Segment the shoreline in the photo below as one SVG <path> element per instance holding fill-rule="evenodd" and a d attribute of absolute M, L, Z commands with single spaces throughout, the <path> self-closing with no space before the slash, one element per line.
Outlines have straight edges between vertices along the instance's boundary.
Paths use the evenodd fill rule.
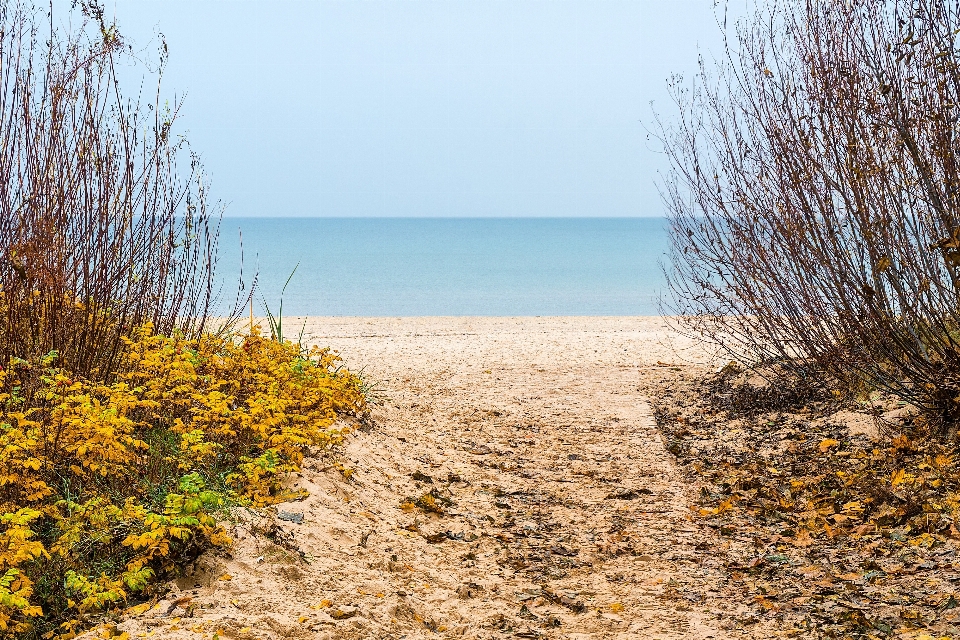
<path fill-rule="evenodd" d="M 283 322 L 288 337 L 298 336 L 303 327 L 303 342 L 308 345 L 329 346 L 340 353 L 348 366 L 387 367 L 392 359 L 413 357 L 435 349 L 444 364 L 470 367 L 469 356 L 479 359 L 491 359 L 506 366 L 524 359 L 550 366 L 596 366 L 637 367 L 660 363 L 711 365 L 717 362 L 691 339 L 680 335 L 670 327 L 670 316 L 314 316 L 289 316 Z M 375 338 L 389 339 L 375 350 L 370 348 Z M 390 337 L 395 344 L 395 350 L 390 348 Z M 407 343 L 412 338 L 418 338 L 416 343 Z M 264 327 L 263 319 L 255 318 Z"/>

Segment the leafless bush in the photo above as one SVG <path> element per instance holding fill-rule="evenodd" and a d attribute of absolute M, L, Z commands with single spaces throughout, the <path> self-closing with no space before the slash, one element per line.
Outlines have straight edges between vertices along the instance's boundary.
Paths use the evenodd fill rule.
<path fill-rule="evenodd" d="M 118 59 L 133 60 L 132 52 L 95 2 L 82 3 L 83 26 L 71 33 L 55 27 L 54 18 L 27 5 L 0 3 L 0 362 L 58 350 L 63 366 L 81 375 L 110 376 L 123 336 L 149 321 L 160 331 L 193 334 L 205 328 L 214 295 L 212 288 L 218 224 L 198 158 L 172 133 L 179 106 L 161 103 L 159 95 L 129 98 L 120 89 L 117 70 Z"/>
<path fill-rule="evenodd" d="M 960 45 L 960 5 L 954 0 L 861 0 L 854 2 L 775 0 L 736 27 L 721 62 L 703 65 L 693 87 L 678 80 L 673 86 L 681 114 L 676 124 L 661 129 L 673 170 L 663 185 L 673 230 L 672 312 L 682 314 L 684 328 L 704 336 L 744 362 L 780 362 L 897 394 L 925 409 L 932 428 L 943 436 L 960 421 L 960 189 Z"/>

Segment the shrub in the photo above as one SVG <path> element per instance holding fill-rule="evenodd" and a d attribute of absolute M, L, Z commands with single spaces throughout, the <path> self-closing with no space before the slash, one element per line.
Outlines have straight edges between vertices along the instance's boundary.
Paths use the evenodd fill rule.
<path fill-rule="evenodd" d="M 336 444 L 345 430 L 335 420 L 365 411 L 360 379 L 339 367 L 335 354 L 253 335 L 241 337 L 228 334 L 240 303 L 214 334 L 209 327 L 217 232 L 201 167 L 184 140 L 172 132 L 179 106 L 128 100 L 119 89 L 117 62 L 133 56 L 114 25 L 105 21 L 103 9 L 93 0 L 78 3 L 84 16 L 79 30 L 65 33 L 54 28 L 55 19 L 26 4 L 0 3 L 0 366 L 0 638 L 70 638 L 94 618 L 156 593 L 160 579 L 206 548 L 230 542 L 214 516 L 230 504 L 265 505 L 294 496 L 283 483 L 311 448 Z"/>
<path fill-rule="evenodd" d="M 123 346 L 122 339 L 147 322 L 165 336 L 176 330 L 195 336 L 204 329 L 212 302 L 217 227 L 200 163 L 174 127 L 180 105 L 161 102 L 158 95 L 130 99 L 121 92 L 117 69 L 119 63 L 136 61 L 114 24 L 105 21 L 103 9 L 93 2 L 83 2 L 79 29 L 67 32 L 54 28 L 55 19 L 25 3 L 0 3 L 0 301 L 0 363 L 12 357 L 31 358 L 56 350 L 62 363 L 74 373 L 101 382 L 114 376 Z M 167 47 L 162 46 L 161 73 Z"/>
<path fill-rule="evenodd" d="M 289 472 L 299 470 L 305 451 L 339 442 L 345 430 L 336 419 L 365 412 L 359 378 L 337 366 L 338 357 L 326 350 L 303 351 L 297 346 L 253 335 L 237 339 L 207 334 L 194 338 L 165 337 L 146 327 L 125 341 L 120 360 L 122 375 L 109 384 L 91 381 L 61 367 L 56 352 L 35 360 L 13 359 L 0 373 L 0 561 L 0 637 L 22 637 L 47 633 L 66 638 L 85 625 L 90 616 L 123 606 L 130 598 L 150 596 L 160 579 L 205 548 L 230 542 L 213 516 L 229 504 L 265 505 L 295 496 L 282 484 Z"/>
<path fill-rule="evenodd" d="M 960 158 L 956 124 L 960 115 L 960 6 L 943 0 L 866 0 L 862 2 L 826 2 L 779 0 L 760 9 L 753 20 L 741 21 L 727 46 L 726 57 L 712 68 L 704 64 L 693 89 L 678 81 L 674 85 L 681 115 L 676 125 L 661 128 L 673 169 L 663 186 L 673 232 L 672 303 L 668 305 L 687 329 L 704 336 L 733 357 L 747 363 L 783 363 L 805 376 L 829 376 L 848 386 L 889 391 L 923 408 L 932 434 L 950 435 L 960 421 Z"/>

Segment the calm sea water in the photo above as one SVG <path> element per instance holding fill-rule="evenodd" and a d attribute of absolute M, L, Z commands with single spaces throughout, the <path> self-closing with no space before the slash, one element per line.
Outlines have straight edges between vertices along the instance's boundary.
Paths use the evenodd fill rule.
<path fill-rule="evenodd" d="M 283 298 L 283 315 L 413 316 L 434 315 L 658 315 L 657 299 L 664 285 L 660 264 L 668 247 L 664 219 L 651 218 L 514 219 L 448 218 L 229 218 L 222 221 L 218 273 L 223 286 L 222 298 L 231 300 L 240 275 L 240 234 L 242 230 L 244 276 L 248 281 L 253 270 L 259 270 L 258 306 L 262 309 L 261 295 L 276 313 L 285 280 L 299 264 Z"/>

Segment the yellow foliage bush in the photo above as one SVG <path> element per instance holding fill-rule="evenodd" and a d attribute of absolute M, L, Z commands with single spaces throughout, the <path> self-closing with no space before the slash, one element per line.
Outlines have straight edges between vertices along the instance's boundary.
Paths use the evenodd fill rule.
<path fill-rule="evenodd" d="M 289 473 L 299 470 L 306 451 L 340 442 L 344 432 L 337 418 L 365 412 L 361 379 L 338 366 L 338 356 L 326 350 L 303 351 L 299 346 L 253 335 L 244 337 L 204 335 L 194 340 L 162 336 L 145 327 L 126 340 L 119 373 L 111 383 L 97 383 L 82 379 L 58 367 L 56 352 L 34 361 L 12 359 L 0 374 L 0 637 L 70 638 L 89 615 L 119 607 L 132 595 L 147 596 L 158 579 L 205 548 L 230 542 L 213 514 L 229 504 L 265 505 L 291 497 L 282 484 Z"/>

